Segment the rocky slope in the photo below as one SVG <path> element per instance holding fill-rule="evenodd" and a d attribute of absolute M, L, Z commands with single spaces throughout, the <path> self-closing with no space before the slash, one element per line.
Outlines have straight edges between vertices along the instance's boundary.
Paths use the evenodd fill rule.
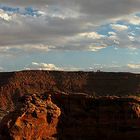
<path fill-rule="evenodd" d="M 116 73 L 94 72 L 79 72 L 47 71 L 22 71 L 20 72 L 19 72 L 0 73 L 0 108 L 4 110 L 13 110 L 13 109 L 15 105 L 14 105 L 17 101 L 17 97 L 23 96 L 24 94 L 37 93 L 35 94 L 50 93 L 62 92 L 71 93 L 87 93 L 87 94 L 96 96 L 101 95 L 120 95 L 120 96 L 132 94 L 130 95 L 139 95 L 140 91 L 140 75 L 138 74 L 124 73 Z"/>

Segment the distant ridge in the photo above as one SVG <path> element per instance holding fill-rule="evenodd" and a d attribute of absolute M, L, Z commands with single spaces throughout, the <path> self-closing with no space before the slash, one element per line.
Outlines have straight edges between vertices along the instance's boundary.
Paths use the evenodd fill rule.
<path fill-rule="evenodd" d="M 73 71 L 75 72 L 69 71 L 53 71 L 33 70 L 28 70 L 28 71 L 6 72 L 0 72 L 0 108 L 6 109 L 7 108 L 11 109 L 13 108 L 15 103 L 16 103 L 17 97 L 23 96 L 25 94 L 30 94 L 37 93 L 37 94 L 62 92 L 69 93 L 85 93 L 89 95 L 97 96 L 112 95 L 122 96 L 129 95 L 134 95 L 139 96 L 140 92 L 140 74 L 127 73 L 117 72 L 95 72 Z"/>

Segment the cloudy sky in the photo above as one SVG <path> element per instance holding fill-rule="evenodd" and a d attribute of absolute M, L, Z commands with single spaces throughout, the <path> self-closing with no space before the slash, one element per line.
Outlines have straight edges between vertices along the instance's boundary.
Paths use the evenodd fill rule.
<path fill-rule="evenodd" d="M 140 72 L 140 0 L 0 0 L 0 71 L 28 70 L 32 69 L 57 70 L 93 70 L 95 71 L 99 69 L 103 71 L 117 71 Z"/>

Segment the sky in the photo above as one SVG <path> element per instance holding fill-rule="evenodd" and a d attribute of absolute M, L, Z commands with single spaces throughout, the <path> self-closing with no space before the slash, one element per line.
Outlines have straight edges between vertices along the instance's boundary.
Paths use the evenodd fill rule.
<path fill-rule="evenodd" d="M 88 71 L 95 71 L 99 70 L 103 71 L 126 72 L 131 72 L 140 73 L 140 0 L 0 0 L 0 71 L 9 71 L 30 70 L 34 69 L 41 70 L 58 70 L 75 71 L 79 70 Z"/>

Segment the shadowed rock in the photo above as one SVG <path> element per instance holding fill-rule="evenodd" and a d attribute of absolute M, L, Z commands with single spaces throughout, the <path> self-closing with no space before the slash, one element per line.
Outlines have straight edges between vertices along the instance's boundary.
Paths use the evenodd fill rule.
<path fill-rule="evenodd" d="M 140 98 L 136 97 L 121 97 L 113 96 L 97 97 L 95 98 L 87 96 L 83 94 L 75 94 L 73 95 L 63 95 L 55 97 L 54 97 L 57 102 L 57 104 L 61 109 L 62 114 L 59 123 L 58 132 L 60 139 L 61 140 L 114 140 L 135 140 L 133 139 L 139 140 L 140 138 Z"/>

